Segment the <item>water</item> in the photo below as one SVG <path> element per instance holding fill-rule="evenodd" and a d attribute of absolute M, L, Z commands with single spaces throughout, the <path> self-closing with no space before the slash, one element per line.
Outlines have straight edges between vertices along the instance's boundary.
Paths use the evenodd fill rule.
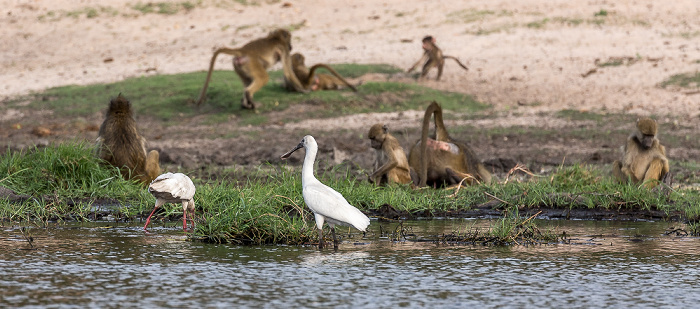
<path fill-rule="evenodd" d="M 700 293 L 694 293 L 694 286 L 699 282 L 700 238 L 668 236 L 663 233 L 680 224 L 661 222 L 562 221 L 539 221 L 540 226 L 550 226 L 571 236 L 571 244 L 499 247 L 464 245 L 450 245 L 411 241 L 397 242 L 378 236 L 380 223 L 384 230 L 395 228 L 396 224 L 373 222 L 366 240 L 354 233 L 354 239 L 343 243 L 338 251 L 294 246 L 264 246 L 252 247 L 208 244 L 186 241 L 176 222 L 166 227 L 154 227 L 148 235 L 139 226 L 109 223 L 91 223 L 51 229 L 30 229 L 35 248 L 30 250 L 19 228 L 5 226 L 0 232 L 0 308 L 127 308 L 131 307 L 262 308 L 417 308 L 424 307 L 447 308 L 520 308 L 534 307 L 556 308 L 609 307 L 628 308 L 693 307 L 700 303 Z M 408 221 L 405 225 L 420 238 L 470 227 L 488 227 L 488 220 L 459 220 Z"/>

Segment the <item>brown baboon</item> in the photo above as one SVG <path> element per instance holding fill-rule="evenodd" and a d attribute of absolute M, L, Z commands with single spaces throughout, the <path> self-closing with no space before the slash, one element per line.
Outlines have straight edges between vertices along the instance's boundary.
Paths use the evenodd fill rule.
<path fill-rule="evenodd" d="M 206 100 L 205 96 L 217 56 L 222 53 L 234 56 L 233 63 L 234 69 L 246 88 L 241 103 L 243 108 L 254 109 L 253 95 L 267 83 L 269 79 L 267 71 L 270 67 L 280 61 L 282 61 L 285 80 L 289 81 L 294 89 L 299 92 L 307 92 L 302 86 L 292 70 L 292 64 L 290 58 L 290 51 L 292 50 L 291 39 L 291 33 L 283 29 L 278 29 L 269 33 L 267 37 L 254 40 L 238 48 L 233 49 L 229 48 L 220 48 L 215 51 L 211 59 L 208 73 L 204 85 L 197 102 L 197 106 L 201 104 Z"/>
<path fill-rule="evenodd" d="M 404 151 L 397 139 L 390 134 L 386 125 L 376 124 L 369 129 L 368 138 L 370 139 L 371 147 L 375 149 L 376 155 L 374 166 L 374 171 L 369 177 L 370 181 L 377 185 L 388 183 L 400 183 L 405 184 L 411 182 L 410 172 L 410 168 Z"/>
<path fill-rule="evenodd" d="M 409 162 L 411 169 L 411 177 L 415 185 L 419 187 L 424 187 L 428 184 L 435 186 L 459 184 L 466 177 L 466 184 L 473 184 L 475 180 L 485 182 L 491 182 L 491 174 L 479 161 L 475 154 L 467 144 L 456 141 L 450 137 L 443 123 L 441 106 L 434 100 L 426 110 L 423 121 L 421 138 L 411 149 L 409 155 Z M 428 135 L 430 119 L 433 114 L 435 118 L 435 139 L 429 139 Z"/>
<path fill-rule="evenodd" d="M 146 186 L 160 174 L 159 157 L 158 151 L 154 150 L 147 153 L 146 148 L 146 140 L 138 131 L 133 115 L 130 101 L 119 94 L 116 99 L 111 99 L 106 115 L 105 119 L 100 128 L 97 140 L 97 148 L 98 156 L 112 165 L 119 168 L 123 177 L 127 179 L 137 178 Z"/>
<path fill-rule="evenodd" d="M 663 181 L 669 171 L 669 165 L 664 146 L 662 146 L 656 137 L 657 131 L 657 122 L 650 118 L 644 118 L 637 121 L 635 130 L 628 138 L 623 150 L 624 153 L 622 162 L 616 160 L 613 164 L 613 174 L 618 181 L 622 183 L 626 183 L 630 181 L 635 184 L 643 183 L 649 188 L 656 186 L 659 181 Z"/>
<path fill-rule="evenodd" d="M 304 89 L 313 91 L 324 90 L 338 90 L 346 86 L 357 92 L 357 88 L 346 80 L 331 67 L 325 64 L 315 64 L 310 69 L 305 66 L 305 57 L 299 53 L 294 53 L 291 57 L 292 65 L 294 73 Z M 324 74 L 313 74 L 319 68 L 324 68 L 331 72 L 334 75 Z M 296 90 L 291 83 L 285 79 L 285 86 L 288 90 L 292 91 Z"/>
<path fill-rule="evenodd" d="M 440 80 L 443 70 L 446 58 L 455 60 L 460 66 L 466 70 L 469 69 L 456 58 L 456 57 L 444 55 L 441 50 L 436 44 L 436 40 L 431 36 L 427 36 L 422 39 L 422 46 L 424 50 L 423 56 L 411 67 L 406 71 L 409 73 L 413 71 L 420 63 L 424 62 L 424 63 L 420 77 L 424 78 L 433 67 L 437 67 L 438 70 L 436 80 Z"/>

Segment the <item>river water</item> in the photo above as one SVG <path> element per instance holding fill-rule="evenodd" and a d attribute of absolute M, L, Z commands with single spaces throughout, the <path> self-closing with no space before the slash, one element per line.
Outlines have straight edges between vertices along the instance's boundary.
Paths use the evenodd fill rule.
<path fill-rule="evenodd" d="M 380 230 L 393 230 L 397 224 L 373 222 L 366 237 L 356 234 L 343 242 L 338 250 L 299 246 L 243 246 L 210 244 L 187 241 L 178 223 L 154 227 L 147 235 L 138 224 L 100 222 L 64 225 L 47 229 L 29 228 L 25 235 L 33 238 L 32 248 L 19 227 L 6 225 L 0 229 L 0 308 L 7 308 L 186 308 L 469 308 L 688 308 L 700 306 L 700 292 L 694 288 L 700 281 L 700 238 L 665 234 L 683 224 L 663 222 L 560 221 L 538 221 L 539 227 L 567 233 L 570 240 L 566 243 L 544 245 L 499 247 L 462 244 L 439 244 L 428 241 L 393 241 L 381 235 Z M 487 228 L 495 221 L 453 219 L 404 222 L 404 226 L 420 240 L 469 228 Z"/>

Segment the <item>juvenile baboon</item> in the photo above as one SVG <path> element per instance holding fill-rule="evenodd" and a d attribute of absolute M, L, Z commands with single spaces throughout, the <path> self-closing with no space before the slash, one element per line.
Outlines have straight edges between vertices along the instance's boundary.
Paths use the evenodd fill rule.
<path fill-rule="evenodd" d="M 637 121 L 635 130 L 628 138 L 623 150 L 624 154 L 621 162 L 617 160 L 613 162 L 613 174 L 620 183 L 626 183 L 630 181 L 635 184 L 643 183 L 649 188 L 656 186 L 659 181 L 663 181 L 669 170 L 669 165 L 664 146 L 662 146 L 656 137 L 657 131 L 657 125 L 656 121 L 650 118 L 642 118 Z"/>
<path fill-rule="evenodd" d="M 340 74 L 331 67 L 325 64 L 316 64 L 309 68 L 305 66 L 305 57 L 299 53 L 295 53 L 291 55 L 292 67 L 295 74 L 304 89 L 313 91 L 324 90 L 338 90 L 346 86 L 355 91 L 357 91 L 356 87 L 343 78 Z M 331 72 L 334 75 L 324 74 L 315 74 L 315 71 L 319 68 L 324 68 Z M 294 91 L 293 83 L 290 82 L 285 79 L 285 86 L 289 91 Z"/>
<path fill-rule="evenodd" d="M 119 94 L 116 98 L 111 100 L 106 115 L 105 119 L 99 130 L 96 149 L 98 157 L 119 168 L 123 177 L 127 179 L 137 178 L 146 186 L 160 174 L 159 157 L 158 151 L 154 150 L 147 153 L 146 148 L 146 139 L 139 133 L 134 119 L 130 101 Z"/>
<path fill-rule="evenodd" d="M 473 184 L 475 180 L 485 182 L 491 182 L 491 174 L 479 161 L 475 154 L 467 144 L 456 141 L 450 137 L 443 123 L 442 110 L 439 104 L 433 101 L 426 110 L 423 121 L 421 138 L 411 149 L 409 155 L 409 162 L 411 169 L 411 177 L 415 185 L 419 187 L 424 187 L 428 184 L 435 186 L 459 184 L 464 178 L 467 184 Z M 429 125 L 432 114 L 435 118 L 435 139 L 428 138 Z"/>
<path fill-rule="evenodd" d="M 427 36 L 422 39 L 422 46 L 424 53 L 420 59 L 411 67 L 406 71 L 409 73 L 413 71 L 420 63 L 424 62 L 424 63 L 420 77 L 424 78 L 433 67 L 437 67 L 438 70 L 436 80 L 440 80 L 443 70 L 446 58 L 455 60 L 460 66 L 466 70 L 469 69 L 456 58 L 456 57 L 445 55 L 444 56 L 441 50 L 436 44 L 436 40 L 431 36 Z"/>
<path fill-rule="evenodd" d="M 387 125 L 375 124 L 369 129 L 368 137 L 370 140 L 371 147 L 375 149 L 375 154 L 374 171 L 369 177 L 370 181 L 377 185 L 388 183 L 398 183 L 405 184 L 411 182 L 410 169 L 405 152 L 396 138 L 389 133 Z"/>
<path fill-rule="evenodd" d="M 234 56 L 233 63 L 234 69 L 246 88 L 241 103 L 243 108 L 254 109 L 253 95 L 267 83 L 269 79 L 267 71 L 270 67 L 280 61 L 282 62 L 285 79 L 289 82 L 295 91 L 300 92 L 307 92 L 301 85 L 293 71 L 290 56 L 290 51 L 292 50 L 291 39 L 291 33 L 283 29 L 278 29 L 269 33 L 267 37 L 254 40 L 238 48 L 233 49 L 229 48 L 220 48 L 215 51 L 211 59 L 208 74 L 199 97 L 197 101 L 197 105 L 201 105 L 206 99 L 206 92 L 213 70 L 217 56 L 222 53 Z"/>

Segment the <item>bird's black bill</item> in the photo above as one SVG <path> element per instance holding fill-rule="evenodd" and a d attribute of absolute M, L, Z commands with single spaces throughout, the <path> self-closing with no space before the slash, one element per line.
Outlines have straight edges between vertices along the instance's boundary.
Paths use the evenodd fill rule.
<path fill-rule="evenodd" d="M 284 159 L 288 158 L 294 152 L 299 149 L 304 147 L 303 142 L 301 142 L 294 148 L 288 152 L 282 155 L 281 158 Z"/>

